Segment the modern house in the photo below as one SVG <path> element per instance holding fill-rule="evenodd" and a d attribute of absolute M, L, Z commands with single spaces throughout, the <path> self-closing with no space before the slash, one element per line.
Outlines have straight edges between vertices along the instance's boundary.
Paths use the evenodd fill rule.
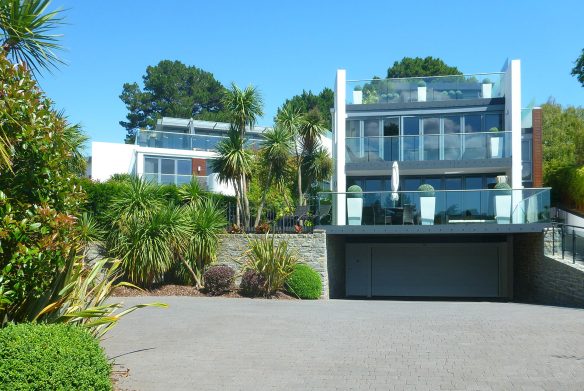
<path fill-rule="evenodd" d="M 538 108 L 522 109 L 520 60 L 507 61 L 500 73 L 395 79 L 347 80 L 346 70 L 337 70 L 333 122 L 333 155 L 334 163 L 333 192 L 320 194 L 319 204 L 332 204 L 332 218 L 318 227 L 326 230 L 328 249 L 328 265 L 331 297 L 398 297 L 481 297 L 509 299 L 513 297 L 514 239 L 516 235 L 543 231 L 549 220 L 549 189 L 542 188 L 541 112 Z M 507 183 L 510 189 L 495 189 L 498 183 Z"/>
<path fill-rule="evenodd" d="M 214 122 L 164 117 L 158 121 L 154 130 L 138 130 L 134 144 L 129 144 L 98 142 L 92 142 L 91 171 L 90 177 L 95 180 L 104 181 L 110 178 L 114 174 L 132 174 L 162 184 L 182 184 L 190 182 L 192 177 L 197 177 L 203 186 L 212 191 L 229 195 L 233 195 L 234 191 L 228 184 L 218 182 L 217 175 L 212 172 L 210 161 L 217 156 L 216 148 L 218 143 L 227 137 L 229 123 Z M 248 142 L 252 148 L 258 145 L 262 138 L 262 134 L 269 128 L 258 126 L 247 130 L 246 135 Z"/>

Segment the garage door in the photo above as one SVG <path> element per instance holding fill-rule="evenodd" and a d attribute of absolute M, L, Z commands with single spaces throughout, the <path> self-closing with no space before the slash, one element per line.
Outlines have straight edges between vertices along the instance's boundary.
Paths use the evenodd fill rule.
<path fill-rule="evenodd" d="M 357 248 L 347 249 L 347 296 L 353 296 L 466 297 L 496 297 L 500 296 L 501 247 L 496 244 L 467 244 L 406 244 L 358 245 Z"/>

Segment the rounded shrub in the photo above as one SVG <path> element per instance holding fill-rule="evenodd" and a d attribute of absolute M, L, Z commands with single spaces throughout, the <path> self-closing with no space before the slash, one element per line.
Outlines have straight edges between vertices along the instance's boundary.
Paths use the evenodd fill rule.
<path fill-rule="evenodd" d="M 361 198 L 362 196 L 362 189 L 360 186 L 356 185 L 353 185 L 348 188 L 347 193 L 349 193 L 348 196 L 348 198 Z"/>
<path fill-rule="evenodd" d="M 204 279 L 205 288 L 209 294 L 215 296 L 223 294 L 223 293 L 232 289 L 234 280 L 235 272 L 232 268 L 226 265 L 219 265 L 210 267 L 206 270 L 203 277 Z"/>
<path fill-rule="evenodd" d="M 422 184 L 422 185 L 418 187 L 418 191 L 422 192 L 421 193 L 420 196 L 425 197 L 432 197 L 436 194 L 434 193 L 435 189 L 431 185 L 427 184 Z"/>
<path fill-rule="evenodd" d="M 62 324 L 28 324 L 10 325 L 0 330 L 0 389 L 12 390 L 112 390 L 110 378 L 111 367 L 98 341 L 94 338 L 82 327 Z"/>
<path fill-rule="evenodd" d="M 261 296 L 265 295 L 266 287 L 266 281 L 264 277 L 260 274 L 252 270 L 248 269 L 244 273 L 241 280 L 240 287 L 241 293 L 246 296 L 253 297 Z"/>
<path fill-rule="evenodd" d="M 296 264 L 292 273 L 288 278 L 286 282 L 286 288 L 291 293 L 302 299 L 317 299 L 320 297 L 322 289 L 322 282 L 318 273 L 308 265 L 302 264 Z"/>
<path fill-rule="evenodd" d="M 507 183 L 501 182 L 503 183 L 497 183 L 494 188 L 495 189 L 500 191 L 500 195 L 510 195 L 511 193 L 511 188 Z"/>

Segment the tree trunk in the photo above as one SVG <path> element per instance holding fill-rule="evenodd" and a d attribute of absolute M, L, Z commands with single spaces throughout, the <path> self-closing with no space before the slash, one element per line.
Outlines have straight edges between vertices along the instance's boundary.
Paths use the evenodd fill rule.
<path fill-rule="evenodd" d="M 201 289 L 203 287 L 201 279 L 200 279 L 185 259 L 181 256 L 179 256 L 179 258 L 183 264 L 187 269 L 189 273 L 195 282 L 195 286 L 197 289 Z"/>
<path fill-rule="evenodd" d="M 272 178 L 272 171 L 271 166 L 268 173 L 268 177 L 266 187 L 264 192 L 263 192 L 261 200 L 259 205 L 258 208 L 256 219 L 254 225 L 255 228 L 259 225 L 261 217 L 261 213 L 262 213 L 268 191 L 271 186 Z"/>
<path fill-rule="evenodd" d="M 241 178 L 242 194 L 242 198 L 244 210 L 244 223 L 246 227 L 250 227 L 250 212 L 249 201 L 247 197 L 247 191 L 246 176 L 244 173 Z"/>
<path fill-rule="evenodd" d="M 301 180 L 302 174 L 301 166 L 301 162 L 299 159 L 298 164 L 297 176 L 298 188 L 298 200 L 299 206 L 303 206 L 304 204 L 302 188 L 302 178 Z"/>

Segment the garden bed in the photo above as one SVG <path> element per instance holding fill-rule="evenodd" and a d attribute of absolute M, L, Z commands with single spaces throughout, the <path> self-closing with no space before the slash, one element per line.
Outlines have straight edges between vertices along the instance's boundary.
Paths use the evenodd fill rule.
<path fill-rule="evenodd" d="M 169 284 L 167 285 L 163 285 L 146 290 L 140 290 L 128 287 L 118 287 L 114 289 L 112 296 L 119 297 L 161 296 L 179 296 L 202 297 L 216 297 L 239 298 L 249 298 L 251 297 L 241 295 L 237 290 L 227 292 L 220 296 L 212 296 L 192 286 L 178 285 Z M 278 292 L 267 299 L 288 300 L 296 300 L 296 298 L 283 292 Z M 265 297 L 257 297 L 260 298 L 267 298 Z"/>

